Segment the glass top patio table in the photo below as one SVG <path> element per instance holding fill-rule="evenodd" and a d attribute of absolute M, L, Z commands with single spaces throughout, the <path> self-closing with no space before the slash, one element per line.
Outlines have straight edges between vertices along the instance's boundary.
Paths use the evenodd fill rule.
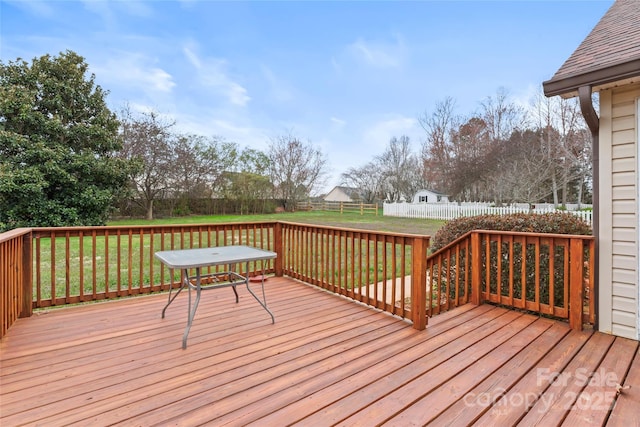
<path fill-rule="evenodd" d="M 256 295 L 250 287 L 248 274 L 250 262 L 263 261 L 277 258 L 277 254 L 274 252 L 243 245 L 228 246 L 160 251 L 155 253 L 155 257 L 170 268 L 183 270 L 183 279 L 177 292 L 172 296 L 172 288 L 170 288 L 168 301 L 162 312 L 162 318 L 164 318 L 166 310 L 186 285 L 189 290 L 188 322 L 184 332 L 182 348 L 186 349 L 187 338 L 200 300 L 201 290 L 226 287 L 232 287 L 238 303 L 238 297 L 236 286 L 244 283 L 249 292 L 271 316 L 273 324 L 275 319 L 271 311 L 267 308 L 264 287 L 264 274 L 261 278 L 262 292 L 262 300 Z M 201 274 L 201 268 L 221 265 L 229 265 L 229 271 L 218 271 L 208 274 Z M 245 262 L 246 266 L 244 276 L 233 270 L 233 265 Z M 202 278 L 213 278 L 216 282 L 202 286 Z M 191 294 L 192 289 L 196 291 L 195 301 L 192 305 Z M 189 269 L 195 269 L 195 277 L 189 277 Z M 228 280 L 221 282 L 216 281 L 220 277 L 224 277 Z"/>

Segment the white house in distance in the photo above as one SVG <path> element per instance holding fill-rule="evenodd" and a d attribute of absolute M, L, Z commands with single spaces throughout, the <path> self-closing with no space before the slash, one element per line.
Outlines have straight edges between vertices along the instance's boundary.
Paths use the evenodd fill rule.
<path fill-rule="evenodd" d="M 323 199 L 324 201 L 329 202 L 356 202 L 361 200 L 360 193 L 359 189 L 351 187 L 343 186 L 335 186 Z"/>
<path fill-rule="evenodd" d="M 441 193 L 425 189 L 421 189 L 414 195 L 413 203 L 449 203 L 448 195 Z"/>
<path fill-rule="evenodd" d="M 592 134 L 593 143 L 594 231 L 596 242 L 595 272 L 596 278 L 596 326 L 600 331 L 636 340 L 640 340 L 640 192 L 640 148 L 639 144 L 640 122 L 640 0 L 617 0 L 610 8 L 575 51 L 549 80 L 543 83 L 545 96 L 579 97 L 581 110 Z M 594 107 L 592 94 L 598 92 L 599 116 Z"/>

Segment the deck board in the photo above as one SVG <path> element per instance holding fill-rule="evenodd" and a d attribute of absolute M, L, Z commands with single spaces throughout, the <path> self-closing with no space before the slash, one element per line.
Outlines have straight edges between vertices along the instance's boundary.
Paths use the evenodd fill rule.
<path fill-rule="evenodd" d="M 469 304 L 430 318 L 426 331 L 415 331 L 407 321 L 286 278 L 270 278 L 265 284 L 268 303 L 276 318 L 276 324 L 245 290 L 240 290 L 240 301 L 237 305 L 230 289 L 205 292 L 189 336 L 187 350 L 180 347 L 186 321 L 187 297 L 182 295 L 170 306 L 164 319 L 160 316 L 167 295 L 155 295 L 53 310 L 17 321 L 0 343 L 0 425 L 5 426 L 22 425 L 259 425 L 427 425 L 504 425 L 509 424 L 582 425 L 586 423 L 637 426 L 640 394 L 640 358 L 638 342 L 591 332 L 574 332 L 563 323 L 488 305 L 474 306 Z M 613 374 L 629 387 L 612 403 L 613 411 L 599 411 L 576 404 L 588 396 L 611 395 L 609 385 L 578 381 L 579 368 Z M 554 385 L 550 374 L 541 380 L 540 373 L 574 373 L 573 380 Z M 514 397 L 534 396 L 530 405 L 517 405 Z M 557 406 L 541 415 L 539 410 L 548 401 Z"/>

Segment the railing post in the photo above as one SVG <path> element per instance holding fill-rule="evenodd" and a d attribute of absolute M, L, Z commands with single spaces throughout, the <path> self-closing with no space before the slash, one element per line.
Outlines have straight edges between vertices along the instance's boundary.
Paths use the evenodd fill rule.
<path fill-rule="evenodd" d="M 569 291 L 569 324 L 572 330 L 582 330 L 584 303 L 583 294 L 584 265 L 583 256 L 583 239 L 570 239 L 569 270 L 570 268 Z"/>
<path fill-rule="evenodd" d="M 413 327 L 418 330 L 424 330 L 427 324 L 426 309 L 426 283 L 427 253 L 429 237 L 414 237 L 412 247 L 412 264 L 411 287 L 411 311 Z"/>
<path fill-rule="evenodd" d="M 283 249 L 283 224 L 277 221 L 274 225 L 274 250 L 277 255 L 274 262 L 275 275 L 279 277 L 283 276 L 283 258 L 284 254 Z"/>
<path fill-rule="evenodd" d="M 477 232 L 471 232 L 471 237 L 471 303 L 479 306 L 482 302 L 481 291 L 481 267 L 480 234 Z"/>
<path fill-rule="evenodd" d="M 29 317 L 33 314 L 32 302 L 33 298 L 33 292 L 32 275 L 33 267 L 32 244 L 32 231 L 22 237 L 22 275 L 21 279 L 22 291 L 22 298 L 19 315 L 20 318 Z"/>

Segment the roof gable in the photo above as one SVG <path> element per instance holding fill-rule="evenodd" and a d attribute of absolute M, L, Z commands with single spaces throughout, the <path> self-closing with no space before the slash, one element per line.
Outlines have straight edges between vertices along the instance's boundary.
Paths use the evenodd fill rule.
<path fill-rule="evenodd" d="M 605 14 L 579 46 L 560 68 L 551 79 L 543 83 L 544 91 L 547 96 L 567 94 L 576 91 L 581 85 L 597 86 L 640 76 L 640 0 L 617 0 Z"/>

